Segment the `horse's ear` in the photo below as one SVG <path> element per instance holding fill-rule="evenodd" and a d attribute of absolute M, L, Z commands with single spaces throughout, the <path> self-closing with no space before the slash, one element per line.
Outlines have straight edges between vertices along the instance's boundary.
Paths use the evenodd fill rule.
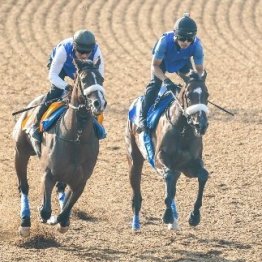
<path fill-rule="evenodd" d="M 182 78 L 185 83 L 187 83 L 189 81 L 190 77 L 188 75 L 178 72 L 178 75 Z"/>
<path fill-rule="evenodd" d="M 83 61 L 79 59 L 75 58 L 74 59 L 73 61 L 78 71 L 80 71 L 82 69 L 83 65 Z"/>

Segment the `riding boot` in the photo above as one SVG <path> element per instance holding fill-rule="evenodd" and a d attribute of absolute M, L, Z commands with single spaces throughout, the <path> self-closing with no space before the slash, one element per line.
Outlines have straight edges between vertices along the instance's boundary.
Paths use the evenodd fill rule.
<path fill-rule="evenodd" d="M 139 122 L 136 131 L 138 134 L 144 131 L 144 132 L 148 132 L 147 119 L 147 114 L 157 95 L 159 91 L 159 87 L 154 80 L 151 80 L 146 89 L 146 90 L 143 101 L 142 102 L 142 106 L 139 118 Z"/>
<path fill-rule="evenodd" d="M 43 115 L 48 108 L 50 103 L 49 101 L 59 97 L 62 95 L 63 91 L 63 90 L 58 88 L 53 85 L 52 85 L 51 89 L 44 98 L 41 103 L 36 114 L 34 123 L 29 132 L 31 142 L 35 152 L 39 158 L 41 154 L 41 146 L 42 138 L 42 134 L 40 131 L 40 122 Z"/>
<path fill-rule="evenodd" d="M 35 121 L 29 132 L 31 142 L 35 152 L 39 158 L 41 154 L 41 149 L 42 135 L 40 131 L 40 123 L 42 116 L 46 110 L 47 110 L 48 106 L 46 103 L 42 103 L 39 107 L 37 112 L 36 113 Z"/>

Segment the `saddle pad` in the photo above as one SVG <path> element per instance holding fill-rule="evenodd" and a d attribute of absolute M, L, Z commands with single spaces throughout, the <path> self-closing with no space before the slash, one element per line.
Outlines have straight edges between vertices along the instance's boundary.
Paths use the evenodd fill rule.
<path fill-rule="evenodd" d="M 50 129 L 56 122 L 62 114 L 66 111 L 67 107 L 65 105 L 52 112 L 52 113 L 49 117 L 43 120 L 41 124 L 43 132 L 44 131 L 46 131 Z M 107 134 L 105 129 L 101 123 L 100 124 L 99 119 L 93 118 L 93 127 L 97 137 L 98 137 L 99 140 L 106 138 Z M 100 118 L 100 121 L 104 120 L 103 119 Z M 102 115 L 103 114 L 99 115 L 102 116 Z"/>
<path fill-rule="evenodd" d="M 49 106 L 47 110 L 43 115 L 41 119 L 40 130 L 42 132 L 47 131 L 52 125 L 52 124 L 56 122 L 56 121 L 63 112 L 65 111 L 66 107 L 65 108 L 65 103 L 61 101 L 57 101 L 55 102 L 54 102 Z"/>
<path fill-rule="evenodd" d="M 54 112 L 62 106 L 64 105 L 64 103 L 60 101 L 56 102 L 55 102 L 50 105 L 47 110 L 43 115 L 41 119 L 41 121 L 45 120 L 47 118 Z M 36 112 L 36 110 L 31 111 L 33 112 L 28 113 L 27 117 L 22 121 L 22 126 L 21 124 L 22 130 L 25 130 L 33 124 L 35 118 Z M 42 132 L 42 128 L 40 124 L 40 129 Z"/>
<path fill-rule="evenodd" d="M 166 109 L 167 109 L 174 99 L 173 95 L 169 92 L 164 92 L 157 98 L 155 104 L 151 106 L 148 112 L 147 117 L 147 125 L 150 130 L 151 131 L 155 129 L 161 116 Z M 154 158 L 155 151 L 154 150 L 154 146 L 151 137 L 151 133 L 152 132 L 148 133 L 143 132 L 141 135 L 143 136 L 143 140 L 144 144 L 147 154 L 147 159 L 152 167 L 154 168 L 155 167 Z M 142 102 L 144 97 L 142 96 L 136 99 L 132 104 L 129 110 L 129 115 L 128 113 L 129 120 L 133 123 L 137 125 L 139 118 L 142 105 Z"/>
<path fill-rule="evenodd" d="M 174 99 L 173 95 L 169 92 L 167 92 L 162 96 L 157 98 L 155 104 L 151 106 L 148 112 L 147 117 L 147 125 L 150 130 L 151 130 L 155 129 L 162 114 L 168 107 Z M 137 125 L 138 121 L 139 123 L 139 118 L 142 105 L 142 102 L 144 98 L 144 96 L 140 96 L 134 101 L 129 110 L 129 116 L 128 114 L 129 120 L 133 123 Z"/>
<path fill-rule="evenodd" d="M 40 130 L 41 132 L 48 131 L 52 126 L 59 118 L 63 113 L 64 112 L 65 112 L 67 108 L 65 105 L 59 108 L 55 111 L 51 113 L 51 115 L 47 114 L 49 115 L 49 117 L 45 116 L 45 119 L 41 118 L 43 119 L 40 125 Z"/>

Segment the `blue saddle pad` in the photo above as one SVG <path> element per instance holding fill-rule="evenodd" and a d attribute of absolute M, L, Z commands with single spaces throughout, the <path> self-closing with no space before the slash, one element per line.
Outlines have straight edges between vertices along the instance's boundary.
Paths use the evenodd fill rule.
<path fill-rule="evenodd" d="M 67 107 L 65 106 L 63 106 L 59 108 L 46 119 L 42 121 L 43 130 L 44 132 L 49 130 L 58 119 L 61 115 L 62 113 L 66 111 Z"/>
<path fill-rule="evenodd" d="M 101 140 L 105 138 L 106 138 L 107 134 L 105 129 L 94 117 L 93 119 L 93 126 L 96 134 L 99 140 Z"/>
<path fill-rule="evenodd" d="M 172 101 L 174 101 L 174 96 L 169 92 L 164 92 L 163 94 L 161 90 L 160 94 L 156 100 L 155 104 L 151 106 L 148 112 L 147 117 L 147 125 L 148 127 L 151 131 L 155 129 L 161 116 L 166 109 L 168 108 Z M 137 125 L 139 121 L 139 118 L 141 109 L 141 105 L 144 97 L 142 96 L 140 97 L 139 97 L 134 101 L 130 107 L 128 116 L 130 121 L 135 124 Z M 154 161 L 154 148 L 151 137 L 151 132 L 149 133 L 145 133 L 144 131 L 143 135 L 143 139 L 144 143 L 147 153 L 147 158 L 152 167 L 154 167 L 155 166 Z"/>
<path fill-rule="evenodd" d="M 62 106 L 53 113 L 53 114 L 43 121 L 42 122 L 43 127 L 43 131 L 48 131 L 56 122 L 63 113 L 64 112 L 65 112 L 67 108 L 66 106 Z M 94 118 L 93 119 L 93 126 L 96 134 L 99 140 L 106 138 L 107 133 L 106 132 L 105 128 Z"/>

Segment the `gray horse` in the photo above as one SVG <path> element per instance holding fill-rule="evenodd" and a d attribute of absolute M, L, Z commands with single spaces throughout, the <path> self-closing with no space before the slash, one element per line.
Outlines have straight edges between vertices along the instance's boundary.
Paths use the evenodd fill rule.
<path fill-rule="evenodd" d="M 39 209 L 41 221 L 59 225 L 59 231 L 63 233 L 68 230 L 70 213 L 72 208 L 82 193 L 86 184 L 94 169 L 99 151 L 99 141 L 93 127 L 94 115 L 98 115 L 103 112 L 106 106 L 103 84 L 103 78 L 97 69 L 97 65 L 90 61 L 84 61 L 76 60 L 77 74 L 77 78 L 75 82 L 70 101 L 66 103 L 67 108 L 65 112 L 53 127 L 43 134 L 42 146 L 42 154 L 40 158 L 41 163 L 44 173 L 42 181 L 42 203 Z M 16 143 L 15 152 L 15 168 L 18 179 L 19 189 L 21 196 L 21 225 L 19 229 L 21 236 L 27 236 L 30 234 L 30 209 L 28 196 L 29 188 L 27 176 L 27 168 L 30 156 L 35 155 L 26 131 L 21 129 L 21 124 L 29 113 L 23 113 L 16 124 L 13 134 Z M 60 196 L 60 203 L 61 211 L 58 216 L 51 216 L 52 211 L 51 206 L 51 196 L 53 188 L 58 180 L 61 184 L 68 185 L 68 190 L 64 196 Z M 29 106 L 41 102 L 42 97 L 33 101 Z"/>
<path fill-rule="evenodd" d="M 183 76 L 186 84 L 180 91 L 178 96 L 161 117 L 156 128 L 151 134 L 155 152 L 154 156 L 155 168 L 157 172 L 163 176 L 166 186 L 166 193 L 165 202 L 166 208 L 163 217 L 163 221 L 171 229 L 178 229 L 178 215 L 174 199 L 176 192 L 176 185 L 181 172 L 190 177 L 194 177 L 198 178 L 199 186 L 198 195 L 189 219 L 190 225 L 195 226 L 200 223 L 200 209 L 202 205 L 202 200 L 204 188 L 208 177 L 208 173 L 204 166 L 202 159 L 202 152 L 203 148 L 202 141 L 202 137 L 206 132 L 208 125 L 207 113 L 208 91 L 205 82 L 206 74 L 201 78 L 195 72 L 188 76 Z M 126 131 L 126 141 L 128 154 L 129 172 L 130 183 L 133 191 L 132 201 L 133 217 L 132 229 L 135 231 L 140 231 L 140 221 L 139 214 L 141 207 L 142 198 L 141 191 L 141 174 L 144 161 L 147 157 L 146 151 L 143 142 L 143 137 L 144 133 L 138 135 L 136 132 L 136 125 L 128 119 Z"/>

